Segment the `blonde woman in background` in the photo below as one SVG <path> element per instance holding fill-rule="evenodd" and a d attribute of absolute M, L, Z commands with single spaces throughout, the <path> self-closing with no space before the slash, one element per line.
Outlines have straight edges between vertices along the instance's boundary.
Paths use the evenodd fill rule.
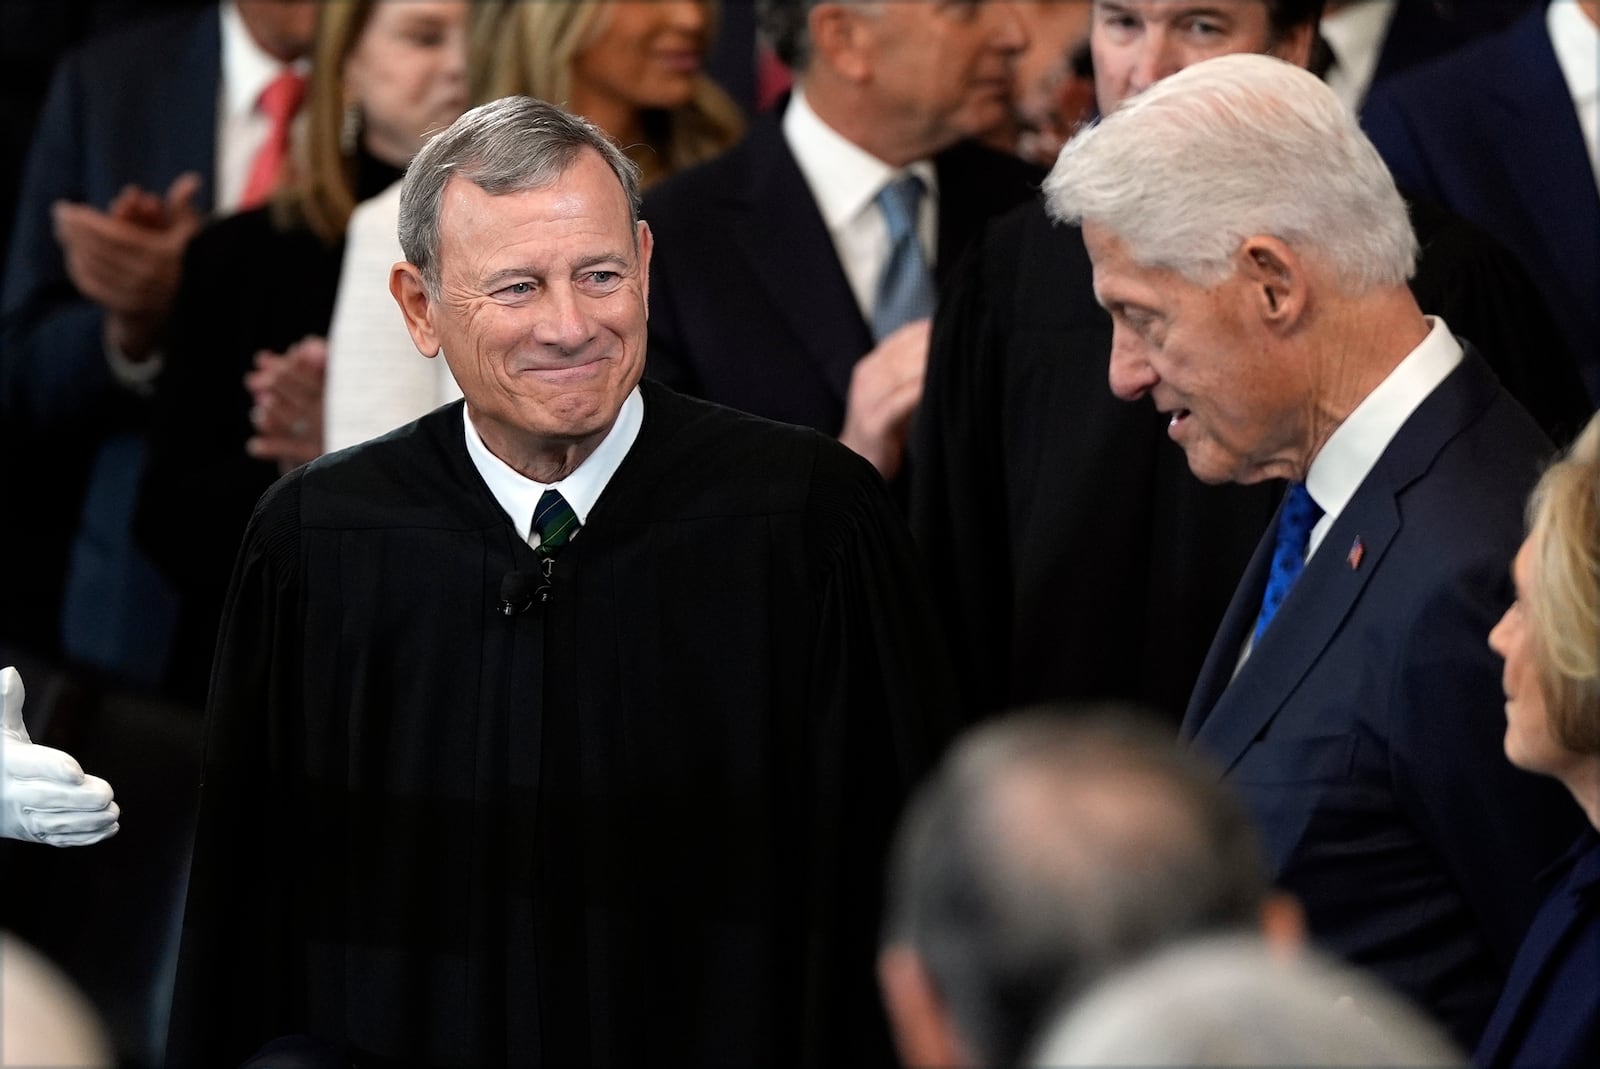
<path fill-rule="evenodd" d="M 594 122 L 618 142 L 641 169 L 644 186 L 724 151 L 739 138 L 743 121 L 733 101 L 702 71 L 714 29 L 716 8 L 705 0 L 571 0 L 561 3 L 519 3 L 512 6 L 483 98 L 528 95 L 557 104 Z"/>
<path fill-rule="evenodd" d="M 470 81 L 475 101 L 525 94 L 562 105 L 604 129 L 641 169 L 644 186 L 723 152 L 742 136 L 743 123 L 736 105 L 703 71 L 715 26 L 717 6 L 709 0 L 563 0 L 559 2 L 517 2 L 499 3 L 499 18 L 474 42 Z M 417 354 L 388 289 L 389 266 L 403 258 L 396 234 L 400 197 L 397 185 L 361 207 L 351 221 L 344 269 L 330 333 L 323 441 L 330 451 L 385 433 L 461 395 L 442 360 L 426 361 Z"/>
<path fill-rule="evenodd" d="M 320 406 L 323 348 L 337 290 L 346 226 L 356 204 L 396 181 L 429 132 L 451 123 L 466 107 L 468 35 L 473 6 L 465 0 L 331 0 L 320 7 L 302 130 L 293 149 L 293 177 L 267 204 L 211 223 L 189 243 L 165 347 L 165 365 L 157 385 L 149 461 L 135 518 L 135 538 L 180 595 L 179 620 L 166 675 L 169 690 L 196 705 L 203 699 L 222 606 L 235 554 L 255 500 L 281 473 L 317 455 L 320 443 Z"/>
<path fill-rule="evenodd" d="M 1555 778 L 1570 792 L 1590 824 L 1563 860 L 1545 874 L 1549 892 L 1523 942 L 1474 1059 L 1481 1069 L 1600 1065 L 1600 787 L 1600 417 L 1594 417 L 1572 447 L 1543 476 L 1529 499 L 1529 532 L 1512 566 L 1517 599 L 1489 635 L 1490 646 L 1504 658 L 1505 753 L 1517 768 Z"/>

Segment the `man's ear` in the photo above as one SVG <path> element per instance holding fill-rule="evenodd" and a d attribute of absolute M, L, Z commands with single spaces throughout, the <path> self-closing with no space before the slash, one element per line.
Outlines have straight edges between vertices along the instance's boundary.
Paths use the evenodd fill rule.
<path fill-rule="evenodd" d="M 1237 267 L 1241 276 L 1251 287 L 1262 322 L 1277 330 L 1284 330 L 1297 325 L 1304 312 L 1309 294 L 1305 264 L 1289 245 L 1274 236 L 1253 236 L 1242 241 L 1237 256 Z"/>
<path fill-rule="evenodd" d="M 842 2 L 823 2 L 813 7 L 808 16 L 808 29 L 813 54 L 810 62 L 824 64 L 844 81 L 858 84 L 869 79 L 872 71 L 872 51 L 869 47 L 873 20 L 871 15 L 855 10 L 855 4 Z"/>
<path fill-rule="evenodd" d="M 414 344 L 422 355 L 432 359 L 440 353 L 441 344 L 433 325 L 433 303 L 430 298 L 420 269 L 408 262 L 399 262 L 392 265 L 389 290 L 399 306 Z"/>
<path fill-rule="evenodd" d="M 881 950 L 878 961 L 879 986 L 889 1018 L 901 1064 L 909 1069 L 968 1066 L 976 1063 L 968 1056 L 940 995 L 915 951 L 904 945 L 892 945 Z"/>
<path fill-rule="evenodd" d="M 650 269 L 653 250 L 653 234 L 647 222 L 641 219 L 636 225 L 636 244 L 638 251 L 638 261 L 637 268 L 640 273 L 642 299 L 645 305 L 646 319 L 648 319 L 649 305 Z"/>
<path fill-rule="evenodd" d="M 1317 27 L 1311 22 L 1303 22 L 1282 35 L 1269 50 L 1269 54 L 1303 68 L 1309 67 Z"/>
<path fill-rule="evenodd" d="M 1307 944 L 1307 927 L 1303 908 L 1296 897 L 1286 892 L 1276 891 L 1268 895 L 1261 908 L 1260 917 L 1261 935 L 1274 957 L 1287 961 L 1297 957 Z"/>

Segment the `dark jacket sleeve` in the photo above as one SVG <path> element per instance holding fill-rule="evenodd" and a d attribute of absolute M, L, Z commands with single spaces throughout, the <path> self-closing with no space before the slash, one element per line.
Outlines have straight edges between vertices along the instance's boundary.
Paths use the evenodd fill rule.
<path fill-rule="evenodd" d="M 87 195 L 83 175 L 81 116 L 85 78 L 79 54 L 66 56 L 58 68 L 40 118 L 25 169 L 0 301 L 0 410 L 9 418 L 43 428 L 96 417 L 108 405 L 131 405 L 134 399 L 113 380 L 103 346 L 103 313 L 79 294 L 67 275 L 62 250 L 53 233 L 52 206 L 58 200 L 82 201 Z"/>
<path fill-rule="evenodd" d="M 910 521 L 928 584 L 948 632 L 947 641 L 961 654 L 953 663 L 963 704 L 971 710 L 984 709 L 1005 696 L 1011 616 L 1008 511 L 1005 495 L 1003 435 L 997 424 L 1002 407 L 1000 376 L 1005 354 L 1004 325 L 996 323 L 986 277 L 988 232 L 968 250 L 935 314 L 923 395 L 912 425 L 911 456 Z"/>

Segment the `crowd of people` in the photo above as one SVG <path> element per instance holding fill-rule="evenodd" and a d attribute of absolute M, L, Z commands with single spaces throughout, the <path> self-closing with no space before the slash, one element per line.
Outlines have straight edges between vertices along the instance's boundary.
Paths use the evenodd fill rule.
<path fill-rule="evenodd" d="M 0 296 L 0 470 L 5 473 L 0 612 L 0 927 L 25 971 L 7 978 L 6 1050 L 130 1065 L 857 1064 L 1585 1066 L 1600 1054 L 1600 1 L 1544 0 L 194 0 L 142 18 L 94 12 L 55 64 L 19 169 Z"/>

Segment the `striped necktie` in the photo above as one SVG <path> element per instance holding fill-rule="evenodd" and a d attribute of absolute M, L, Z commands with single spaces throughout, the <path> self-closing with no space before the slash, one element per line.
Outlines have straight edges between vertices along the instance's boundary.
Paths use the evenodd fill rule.
<path fill-rule="evenodd" d="M 536 506 L 533 518 L 533 527 L 540 540 L 535 552 L 545 557 L 553 557 L 577 532 L 580 526 L 574 511 L 558 491 L 549 488 L 541 496 Z"/>
<path fill-rule="evenodd" d="M 908 173 L 883 188 L 876 197 L 876 203 L 886 222 L 889 240 L 889 252 L 877 286 L 872 318 L 874 338 L 881 340 L 900 326 L 932 315 L 935 303 L 934 282 L 917 231 L 918 208 L 924 193 L 923 181 L 917 175 Z"/>

